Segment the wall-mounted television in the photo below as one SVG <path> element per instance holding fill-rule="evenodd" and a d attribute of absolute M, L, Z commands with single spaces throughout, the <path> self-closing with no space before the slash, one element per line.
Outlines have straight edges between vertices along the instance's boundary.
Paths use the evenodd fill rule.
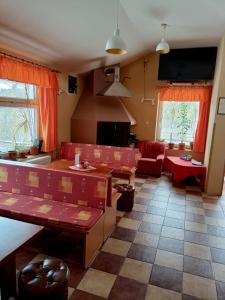
<path fill-rule="evenodd" d="M 213 80 L 217 51 L 217 47 L 207 47 L 205 48 L 195 48 L 177 49 L 173 49 L 167 54 L 160 55 L 159 67 L 158 74 L 158 80 L 165 80 L 173 82 L 190 82 L 202 80 Z"/>

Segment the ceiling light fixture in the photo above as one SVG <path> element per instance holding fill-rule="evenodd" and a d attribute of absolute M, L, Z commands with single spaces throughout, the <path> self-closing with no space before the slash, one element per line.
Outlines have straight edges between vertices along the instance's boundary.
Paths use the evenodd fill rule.
<path fill-rule="evenodd" d="M 163 29 L 163 36 L 160 42 L 157 46 L 156 48 L 156 52 L 160 53 L 161 54 L 165 54 L 169 53 L 170 49 L 169 44 L 166 42 L 165 37 L 166 29 L 168 25 L 166 24 L 161 24 L 161 25 Z"/>
<path fill-rule="evenodd" d="M 105 50 L 107 53 L 119 55 L 128 53 L 127 52 L 127 48 L 126 45 L 124 41 L 120 36 L 120 32 L 118 24 L 119 14 L 119 0 L 117 0 L 117 4 L 116 23 L 116 28 L 114 32 L 114 35 L 110 38 L 108 40 L 106 44 Z"/>

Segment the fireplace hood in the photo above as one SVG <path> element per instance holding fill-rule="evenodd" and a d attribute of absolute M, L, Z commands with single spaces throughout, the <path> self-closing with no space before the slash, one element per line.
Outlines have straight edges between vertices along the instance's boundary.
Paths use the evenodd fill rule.
<path fill-rule="evenodd" d="M 100 96 L 106 96 L 125 97 L 131 97 L 132 95 L 130 91 L 120 82 L 120 68 L 119 66 L 115 66 L 113 67 L 105 68 L 104 70 L 105 76 L 113 74 L 113 82 L 112 82 L 107 85 L 101 90 L 99 91 L 97 95 Z"/>
<path fill-rule="evenodd" d="M 122 123 L 120 122 L 130 123 L 130 125 L 135 125 L 136 121 L 131 115 L 122 101 L 121 97 L 109 96 L 99 96 L 99 91 L 101 91 L 107 86 L 114 81 L 113 77 L 114 73 L 107 76 L 105 74 L 104 68 L 101 68 L 93 70 L 87 74 L 85 80 L 85 84 L 77 105 L 72 116 L 71 123 L 71 142 L 79 142 L 83 143 L 96 144 L 97 140 L 97 132 L 98 122 L 113 122 Z"/>

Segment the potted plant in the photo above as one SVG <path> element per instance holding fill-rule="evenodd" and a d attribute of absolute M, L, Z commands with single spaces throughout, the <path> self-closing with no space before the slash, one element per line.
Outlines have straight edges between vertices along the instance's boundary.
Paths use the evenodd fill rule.
<path fill-rule="evenodd" d="M 29 116 L 29 110 L 27 109 L 19 112 L 18 111 L 19 122 L 17 123 L 13 133 L 13 139 L 16 151 L 17 149 L 19 153 L 20 152 L 24 152 L 24 151 L 26 147 L 25 145 L 18 144 L 16 141 L 16 136 L 20 134 L 21 130 L 22 131 L 26 134 L 29 134 L 32 145 L 33 145 L 33 136 L 31 126 L 31 122 Z M 29 147 L 32 148 L 32 147 L 33 146 Z"/>
<path fill-rule="evenodd" d="M 168 147 L 169 149 L 173 149 L 174 148 L 173 137 L 174 122 L 175 118 L 176 110 L 175 112 L 174 102 L 173 105 L 172 109 L 170 113 L 171 116 L 170 121 L 171 119 L 170 124 L 170 142 L 168 143 Z"/>
<path fill-rule="evenodd" d="M 31 110 L 30 102 L 27 85 L 25 83 L 25 89 L 27 101 L 26 100 L 27 105 L 25 106 L 23 110 L 19 111 L 18 112 L 17 114 L 19 121 L 16 125 L 13 134 L 13 139 L 15 147 L 19 152 L 24 153 L 25 148 L 27 148 L 25 145 L 17 144 L 16 140 L 16 136 L 22 131 L 26 134 L 28 134 L 30 138 L 31 143 L 30 150 L 30 154 L 34 155 L 38 154 L 38 149 L 39 148 L 34 145 L 34 138 L 33 134 L 32 125 L 34 123 L 34 119 L 33 114 Z M 23 153 L 22 156 L 24 156 Z"/>
<path fill-rule="evenodd" d="M 12 160 L 16 160 L 17 158 L 17 152 L 13 150 L 9 150 L 8 153 L 8 159 Z"/>
<path fill-rule="evenodd" d="M 187 133 L 191 126 L 191 121 L 189 117 L 188 116 L 188 107 L 187 103 L 183 102 L 182 102 L 178 110 L 178 114 L 177 119 L 176 126 L 178 130 L 178 136 L 180 137 L 179 150 L 183 150 L 185 149 L 185 145 L 184 140 L 187 134 Z"/>
<path fill-rule="evenodd" d="M 170 134 L 170 142 L 168 144 L 168 149 L 173 149 L 174 147 L 174 143 L 172 141 L 172 131 Z"/>

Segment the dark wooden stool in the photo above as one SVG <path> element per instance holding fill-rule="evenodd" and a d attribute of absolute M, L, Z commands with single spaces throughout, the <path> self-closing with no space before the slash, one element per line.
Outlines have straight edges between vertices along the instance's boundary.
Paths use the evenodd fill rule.
<path fill-rule="evenodd" d="M 67 300 L 68 296 L 68 290 L 69 270 L 66 264 L 60 260 L 56 259 L 44 259 L 46 260 L 33 263 L 29 264 L 21 270 L 18 281 L 19 293 L 19 299 L 24 300 Z"/>
<path fill-rule="evenodd" d="M 132 185 L 124 184 L 115 184 L 114 187 L 118 192 L 122 194 L 120 198 L 118 199 L 117 204 L 117 209 L 121 211 L 128 211 L 126 212 L 132 211 L 133 206 L 134 202 L 134 192 L 135 190 Z"/>

